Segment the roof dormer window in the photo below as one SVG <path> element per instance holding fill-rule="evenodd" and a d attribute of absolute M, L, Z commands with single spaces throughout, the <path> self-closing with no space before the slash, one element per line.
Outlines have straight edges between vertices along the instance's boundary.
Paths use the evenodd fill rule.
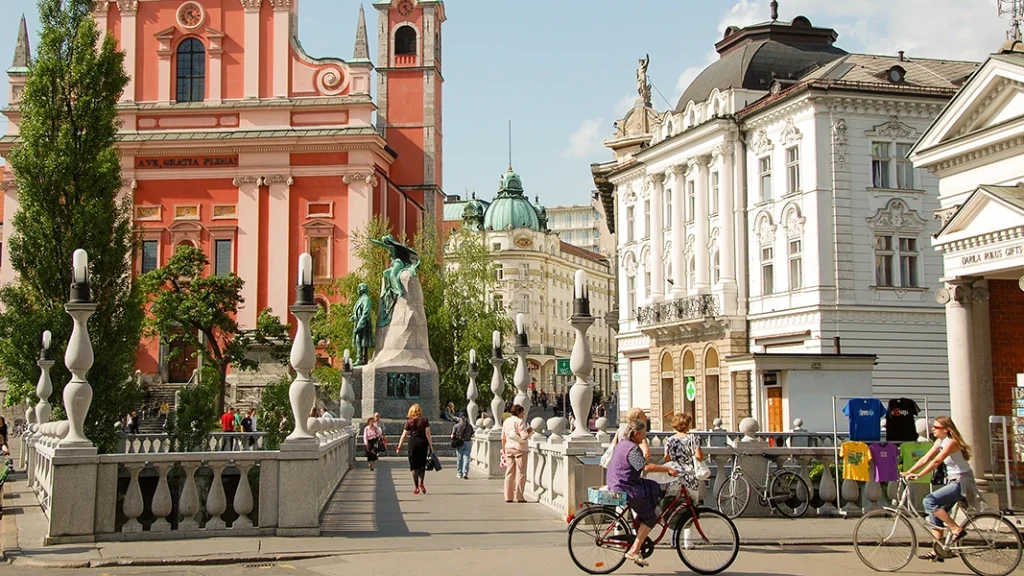
<path fill-rule="evenodd" d="M 890 68 L 886 73 L 886 77 L 890 83 L 897 84 L 905 82 L 906 70 L 900 66 L 896 65 Z"/>

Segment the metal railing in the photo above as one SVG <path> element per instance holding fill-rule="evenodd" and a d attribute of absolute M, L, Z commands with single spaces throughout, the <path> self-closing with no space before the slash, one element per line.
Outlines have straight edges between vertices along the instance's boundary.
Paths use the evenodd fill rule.
<path fill-rule="evenodd" d="M 637 309 L 637 320 L 640 326 L 650 326 L 717 316 L 721 315 L 721 308 L 719 299 L 716 295 L 708 294 L 701 294 L 643 306 Z"/>

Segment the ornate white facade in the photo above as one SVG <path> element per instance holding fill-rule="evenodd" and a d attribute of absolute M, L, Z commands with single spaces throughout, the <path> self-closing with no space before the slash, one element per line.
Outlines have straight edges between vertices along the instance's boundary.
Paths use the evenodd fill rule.
<path fill-rule="evenodd" d="M 731 28 L 717 46 L 723 58 L 696 78 L 675 110 L 662 114 L 650 128 L 649 145 L 624 149 L 623 142 L 642 134 L 620 132 L 606 144 L 616 152 L 617 160 L 592 167 L 601 194 L 614 196 L 619 269 L 621 407 L 649 407 L 656 425 L 668 429 L 671 415 L 681 410 L 693 414 L 702 429 L 719 417 L 732 429 L 743 416 L 755 415 L 764 429 L 782 430 L 802 414 L 789 412 L 789 397 L 764 387 L 764 372 L 731 370 L 729 356 L 752 353 L 876 354 L 873 390 L 878 398 L 927 396 L 932 410 L 948 409 L 943 310 L 930 295 L 942 275 L 941 259 L 925 247 L 940 227 L 930 216 L 938 206 L 936 178 L 909 163 L 910 148 L 977 64 L 912 58 L 847 54 L 832 45 L 837 34 L 798 17 L 791 23 L 774 21 L 744 29 Z M 748 52 L 738 78 L 726 62 Z M 811 37 L 818 52 L 793 51 L 789 44 L 803 44 Z M 786 71 L 817 67 L 802 77 Z M 639 101 L 630 115 L 650 108 Z"/>

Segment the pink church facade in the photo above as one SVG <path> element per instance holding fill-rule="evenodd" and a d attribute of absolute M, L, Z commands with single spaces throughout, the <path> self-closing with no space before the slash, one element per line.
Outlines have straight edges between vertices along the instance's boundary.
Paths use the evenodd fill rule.
<path fill-rule="evenodd" d="M 254 326 L 258 311 L 268 307 L 285 321 L 297 281 L 295 262 L 302 251 L 313 254 L 317 299 L 327 305 L 326 286 L 360 265 L 351 252 L 351 236 L 378 214 L 389 217 L 394 233 L 413 236 L 430 217 L 440 226 L 443 198 L 441 189 L 440 30 L 445 18 L 443 2 L 424 0 L 387 0 L 375 2 L 379 20 L 377 67 L 371 62 L 362 7 L 358 15 L 353 59 L 312 58 L 303 51 L 297 35 L 299 0 L 98 0 L 93 17 L 101 31 L 118 39 L 131 79 L 120 102 L 123 193 L 134 196 L 134 220 L 144 242 L 134 268 L 141 274 L 164 263 L 177 247 L 188 244 L 201 249 L 210 257 L 210 274 L 236 273 L 245 280 L 244 304 L 238 315 L 243 329 Z M 137 368 L 171 382 L 186 380 L 192 366 L 168 366 L 165 349 L 157 342 L 143 342 Z M 9 133 L 0 139 L 0 156 L 17 144 L 19 98 L 29 62 L 16 63 L 8 72 L 11 94 Z M 1 181 L 4 223 L 11 222 L 18 209 L 17 178 L 8 168 Z M 16 278 L 5 252 L 11 228 L 4 230 L 0 283 Z M 23 28 L 18 53 L 28 55 L 27 36 Z M 376 71 L 377 99 L 371 94 Z"/>

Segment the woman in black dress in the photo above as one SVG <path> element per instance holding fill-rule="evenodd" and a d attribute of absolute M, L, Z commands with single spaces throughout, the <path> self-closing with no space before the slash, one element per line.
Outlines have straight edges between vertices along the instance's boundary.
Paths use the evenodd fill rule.
<path fill-rule="evenodd" d="M 408 437 L 409 451 L 408 457 L 414 483 L 414 494 L 426 493 L 424 480 L 428 454 L 432 449 L 432 440 L 429 422 L 422 414 L 419 404 L 413 404 L 409 409 L 404 430 L 396 449 L 396 454 L 400 452 L 403 445 Z"/>

